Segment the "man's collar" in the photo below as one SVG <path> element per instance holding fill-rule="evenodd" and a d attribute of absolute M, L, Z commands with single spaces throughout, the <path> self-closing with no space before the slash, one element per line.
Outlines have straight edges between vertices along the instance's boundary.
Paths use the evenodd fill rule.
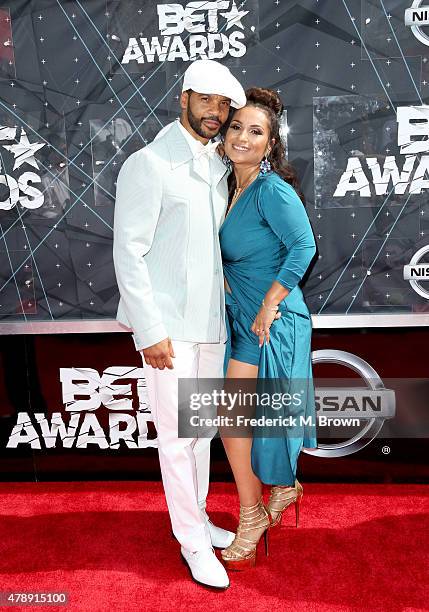
<path fill-rule="evenodd" d="M 203 148 L 206 146 L 200 141 L 192 136 L 192 134 L 184 127 L 178 118 L 177 122 L 180 129 L 187 141 L 193 153 L 197 153 L 198 152 Z"/>
<path fill-rule="evenodd" d="M 212 158 L 216 158 L 215 151 L 219 142 L 210 142 L 204 146 L 199 140 L 195 139 L 177 119 L 167 135 L 170 155 L 170 159 L 172 168 L 177 167 L 193 158 L 198 159 L 205 154 Z"/>
<path fill-rule="evenodd" d="M 171 168 L 173 169 L 193 159 L 193 152 L 190 143 L 181 129 L 183 127 L 179 124 L 179 120 L 176 120 L 166 134 L 166 138 L 170 156 Z"/>

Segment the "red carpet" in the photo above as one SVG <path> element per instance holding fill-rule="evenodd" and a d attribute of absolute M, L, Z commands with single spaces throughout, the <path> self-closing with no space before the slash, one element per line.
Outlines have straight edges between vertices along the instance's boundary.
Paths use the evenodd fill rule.
<path fill-rule="evenodd" d="M 1 483 L 0 560 L 0 591 L 67 591 L 71 600 L 67 606 L 7 607 L 11 610 L 86 612 L 160 610 L 253 611 L 364 611 L 415 612 L 429 609 L 429 552 L 428 487 L 420 485 L 333 485 L 305 484 L 300 527 L 295 530 L 293 508 L 286 512 L 281 530 L 273 535 L 270 542 L 270 557 L 265 559 L 261 545 L 256 569 L 230 574 L 231 586 L 226 592 L 211 592 L 192 582 L 187 569 L 180 561 L 178 545 L 172 538 L 160 483 L 116 482 L 88 483 Z M 213 483 L 209 500 L 209 510 L 214 522 L 234 530 L 237 505 L 232 484 Z"/>

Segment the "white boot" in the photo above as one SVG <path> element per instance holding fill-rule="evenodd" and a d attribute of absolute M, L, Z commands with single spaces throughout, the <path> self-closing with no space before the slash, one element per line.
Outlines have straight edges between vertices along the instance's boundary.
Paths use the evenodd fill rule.
<path fill-rule="evenodd" d="M 194 552 L 189 551 L 181 547 L 181 555 L 188 565 L 192 575 L 193 579 L 197 582 L 207 586 L 222 589 L 228 588 L 230 584 L 228 576 L 223 565 L 217 558 L 212 548 L 209 548 Z"/>
<path fill-rule="evenodd" d="M 205 520 L 209 531 L 211 542 L 213 547 L 218 548 L 227 548 L 233 541 L 235 537 L 234 533 L 217 526 L 212 523 L 210 519 L 205 510 L 200 507 L 200 509 Z"/>

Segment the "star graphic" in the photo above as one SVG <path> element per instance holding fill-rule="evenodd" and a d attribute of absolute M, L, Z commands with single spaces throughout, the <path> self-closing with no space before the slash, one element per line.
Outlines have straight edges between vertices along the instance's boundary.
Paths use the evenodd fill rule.
<path fill-rule="evenodd" d="M 225 13 L 220 13 L 220 15 L 226 18 L 228 22 L 226 28 L 228 30 L 235 25 L 243 29 L 245 28 L 241 22 L 242 18 L 250 12 L 248 11 L 239 11 L 236 5 L 235 0 L 232 1 L 231 10 Z"/>
<path fill-rule="evenodd" d="M 38 169 L 39 169 L 37 162 L 34 155 L 38 150 L 45 146 L 45 143 L 36 143 L 30 144 L 26 133 L 24 129 L 22 129 L 19 143 L 14 145 L 1 145 L 15 155 L 15 161 L 13 170 L 20 167 L 22 164 L 27 163 Z"/>

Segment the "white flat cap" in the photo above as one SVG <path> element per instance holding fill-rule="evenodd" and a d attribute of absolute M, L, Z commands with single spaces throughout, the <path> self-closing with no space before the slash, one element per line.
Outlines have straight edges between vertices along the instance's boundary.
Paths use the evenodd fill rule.
<path fill-rule="evenodd" d="M 184 75 L 182 91 L 190 89 L 199 93 L 223 95 L 231 100 L 231 106 L 238 109 L 244 107 L 246 103 L 246 96 L 243 88 L 227 67 L 216 61 L 201 59 L 193 62 L 187 69 Z"/>

